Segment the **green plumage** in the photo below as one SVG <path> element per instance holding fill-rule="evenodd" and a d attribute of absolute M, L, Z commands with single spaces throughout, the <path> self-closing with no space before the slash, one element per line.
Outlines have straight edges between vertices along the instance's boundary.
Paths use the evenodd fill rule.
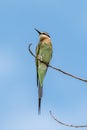
<path fill-rule="evenodd" d="M 48 64 L 49 64 L 50 61 L 52 56 L 52 46 L 51 42 L 48 43 L 44 42 L 40 42 L 36 48 L 36 66 L 37 76 L 37 80 L 38 92 L 38 96 L 39 104 L 38 103 L 39 111 L 40 113 L 40 105 L 42 94 L 43 81 L 47 70 L 47 65 L 41 62 L 37 59 L 38 58 L 42 61 Z"/>
<path fill-rule="evenodd" d="M 41 44 L 43 43 L 39 43 L 36 50 L 36 57 L 40 59 L 42 61 L 48 64 L 49 64 L 50 60 L 52 56 L 52 46 L 50 42 L 50 45 L 49 45 L 45 43 Z M 43 80 L 47 70 L 47 65 L 43 63 L 42 63 L 38 60 L 36 59 L 37 73 L 39 82 L 41 87 L 42 87 L 43 83 Z"/>

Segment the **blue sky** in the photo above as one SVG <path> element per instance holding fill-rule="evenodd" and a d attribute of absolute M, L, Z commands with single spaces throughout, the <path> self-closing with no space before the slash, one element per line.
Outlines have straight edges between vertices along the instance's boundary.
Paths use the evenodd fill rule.
<path fill-rule="evenodd" d="M 85 0 L 46 0 L 42 1 L 38 0 L 37 1 L 33 0 L 32 1 L 26 0 L 4 0 L 0 2 L 0 130 L 30 130 L 28 129 L 37 130 L 43 129 L 49 130 L 47 129 L 54 130 L 52 129 L 59 130 L 57 129 L 66 130 L 70 130 L 70 128 L 65 127 L 58 124 L 53 120 L 49 114 L 50 109 L 60 120 L 76 125 L 87 124 L 87 84 L 85 83 L 64 75 L 56 71 L 49 68 L 44 81 L 44 92 L 42 102 L 42 111 L 40 116 L 38 116 L 37 111 L 37 96 L 36 77 L 35 62 L 33 57 L 29 54 L 28 49 L 28 44 L 32 42 L 33 44 L 32 49 L 35 53 L 35 48 L 38 42 L 38 34 L 33 30 L 36 28 L 41 31 L 45 31 L 49 33 L 51 37 L 53 45 L 53 56 L 50 64 L 55 66 L 80 77 L 87 78 L 87 63 L 86 59 L 87 55 L 87 1 Z"/>

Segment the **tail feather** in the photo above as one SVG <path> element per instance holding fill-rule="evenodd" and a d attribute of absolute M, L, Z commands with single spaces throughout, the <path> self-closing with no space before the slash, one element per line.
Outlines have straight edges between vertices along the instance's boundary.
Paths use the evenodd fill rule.
<path fill-rule="evenodd" d="M 43 91 L 41 86 L 39 86 L 38 89 L 38 114 L 42 113 L 41 112 L 41 100 Z"/>
<path fill-rule="evenodd" d="M 41 98 L 38 98 L 38 114 L 42 113 L 41 112 Z"/>

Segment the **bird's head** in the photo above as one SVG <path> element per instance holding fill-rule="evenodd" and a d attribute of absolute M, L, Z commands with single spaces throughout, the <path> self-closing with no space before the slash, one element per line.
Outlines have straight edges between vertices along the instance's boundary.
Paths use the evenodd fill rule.
<path fill-rule="evenodd" d="M 48 33 L 44 32 L 40 32 L 39 30 L 35 29 L 38 33 L 40 38 L 40 40 L 49 39 L 50 39 L 50 37 Z"/>

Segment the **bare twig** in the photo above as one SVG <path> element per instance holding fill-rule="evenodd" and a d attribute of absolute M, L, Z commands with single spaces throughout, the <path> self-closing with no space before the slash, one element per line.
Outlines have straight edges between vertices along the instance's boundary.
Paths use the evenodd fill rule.
<path fill-rule="evenodd" d="M 69 76 L 84 82 L 87 82 L 87 80 L 85 79 L 83 79 L 81 78 L 71 74 L 60 69 L 48 64 L 44 62 L 39 59 L 38 58 L 39 61 L 44 63 L 45 64 L 49 67 L 62 73 Z M 52 118 L 58 123 L 65 126 L 76 128 L 82 128 L 85 127 L 83 128 L 87 127 L 87 125 L 77 125 L 67 124 L 63 122 L 62 122 L 55 117 L 52 113 L 51 111 L 49 112 Z M 32 44 L 33 43 L 29 44 L 29 45 L 28 49 L 31 54 L 35 59 L 36 57 L 33 53 L 30 48 Z"/>
<path fill-rule="evenodd" d="M 85 82 L 87 82 L 87 79 L 84 79 L 71 74 L 62 70 L 51 65 L 44 62 L 39 59 L 37 59 L 47 65 L 49 67 L 62 73 L 71 77 L 79 80 Z M 32 44 L 33 43 L 30 43 L 28 49 L 31 54 L 35 59 L 36 57 L 33 53 L 30 48 Z"/>
<path fill-rule="evenodd" d="M 87 127 L 87 125 L 77 125 L 67 124 L 58 120 L 52 113 L 53 112 L 49 111 L 50 114 L 53 119 L 58 123 L 62 125 L 70 127 L 79 128 Z"/>

